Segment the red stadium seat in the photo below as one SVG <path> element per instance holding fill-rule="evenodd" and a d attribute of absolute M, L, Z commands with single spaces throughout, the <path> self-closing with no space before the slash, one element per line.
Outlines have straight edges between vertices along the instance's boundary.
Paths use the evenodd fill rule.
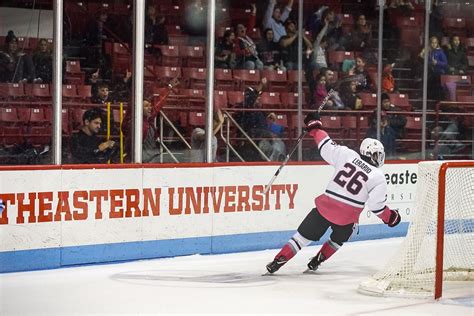
<path fill-rule="evenodd" d="M 266 108 L 280 108 L 282 107 L 282 103 L 280 98 L 280 94 L 276 92 L 263 92 L 260 96 L 259 101 L 262 106 Z"/>
<path fill-rule="evenodd" d="M 162 81 L 169 81 L 169 79 L 176 78 L 181 78 L 182 76 L 181 68 L 179 67 L 170 67 L 166 66 L 162 67 L 158 66 L 159 67 L 155 67 L 155 74 L 159 77 L 157 78 L 162 78 Z"/>
<path fill-rule="evenodd" d="M 260 72 L 259 70 L 258 70 L 257 70 L 235 69 L 237 70 L 233 70 L 233 77 L 234 79 L 239 81 L 240 88 L 243 89 L 248 85 L 255 85 L 259 83 L 261 79 Z"/>
<path fill-rule="evenodd" d="M 443 28 L 446 34 L 452 36 L 452 35 L 456 35 L 465 36 L 466 34 L 466 30 L 465 32 L 466 26 L 466 21 L 465 19 L 460 17 L 455 17 L 457 18 L 444 18 L 443 21 Z"/>
<path fill-rule="evenodd" d="M 49 144 L 52 142 L 52 130 L 50 126 L 34 126 L 30 128 L 28 136 L 28 140 L 32 143 L 33 146 L 41 146 Z"/>
<path fill-rule="evenodd" d="M 77 90 L 75 85 L 63 85 L 62 88 L 62 94 L 63 98 L 76 98 L 77 96 Z"/>
<path fill-rule="evenodd" d="M 462 102 L 467 102 L 474 103 L 474 95 L 466 96 L 460 96 L 458 94 L 457 98 L 457 101 Z"/>
<path fill-rule="evenodd" d="M 368 110 L 375 109 L 377 106 L 377 95 L 374 93 L 359 93 L 359 98 L 360 96 L 363 106 L 364 110 Z"/>
<path fill-rule="evenodd" d="M 29 119 L 29 123 L 38 124 L 43 124 L 48 123 L 48 121 L 46 117 L 44 108 L 31 108 L 30 111 Z"/>
<path fill-rule="evenodd" d="M 0 107 L 0 125 L 12 125 L 20 123 L 20 120 L 17 112 L 17 108 L 11 107 L 2 107 L 4 106 Z"/>
<path fill-rule="evenodd" d="M 276 123 L 284 127 L 284 128 L 288 128 L 289 124 L 288 123 L 288 116 L 285 114 L 276 114 Z"/>
<path fill-rule="evenodd" d="M 422 33 L 422 29 L 420 28 L 411 28 L 405 27 L 401 29 L 400 30 L 400 44 L 402 47 L 406 47 L 417 50 L 421 47 L 422 43 L 422 39 L 421 37 Z"/>
<path fill-rule="evenodd" d="M 290 90 L 290 86 L 288 83 L 287 71 L 275 70 L 270 70 L 266 69 L 261 71 L 261 76 L 267 78 L 269 85 L 268 90 L 271 91 L 288 91 Z"/>
<path fill-rule="evenodd" d="M 161 57 L 160 64 L 163 66 L 181 66 L 181 61 L 179 53 L 179 46 L 167 45 L 156 45 L 155 47 L 159 49 L 161 53 Z"/>
<path fill-rule="evenodd" d="M 193 127 L 200 126 L 200 127 L 205 126 L 205 113 L 203 112 L 195 112 L 191 111 L 193 112 L 189 112 L 188 117 L 188 125 Z"/>
<path fill-rule="evenodd" d="M 333 115 L 329 116 L 321 116 L 321 121 L 324 127 L 330 134 L 333 138 L 339 138 L 343 135 L 342 128 L 342 124 L 341 126 L 342 121 L 340 116 L 336 116 Z"/>
<path fill-rule="evenodd" d="M 200 98 L 204 98 L 205 96 L 205 92 L 204 90 L 196 89 L 179 89 L 179 93 L 177 94 L 190 97 Z"/>
<path fill-rule="evenodd" d="M 215 89 L 220 90 L 233 90 L 235 83 L 233 79 L 232 72 L 230 69 L 221 69 L 217 68 L 214 75 L 215 77 Z"/>
<path fill-rule="evenodd" d="M 217 108 L 227 108 L 228 106 L 227 92 L 225 91 L 216 91 L 215 89 L 214 94 L 214 107 Z"/>
<path fill-rule="evenodd" d="M 27 84 L 29 85 L 25 85 L 25 90 L 26 94 L 35 98 L 39 98 L 42 99 L 47 98 L 51 98 L 50 89 L 49 84 Z"/>
<path fill-rule="evenodd" d="M 11 147 L 15 145 L 20 144 L 24 142 L 24 132 L 22 127 L 14 126 L 10 126 L 6 127 L 3 127 L 3 135 L 2 137 L 3 141 L 3 145 L 7 147 Z"/>
<path fill-rule="evenodd" d="M 193 89 L 203 89 L 203 91 L 206 87 L 206 80 L 207 72 L 206 68 L 182 68 L 183 78 L 187 83 L 188 86 Z"/>
<path fill-rule="evenodd" d="M 389 94 L 390 99 L 391 103 L 399 107 L 404 110 L 411 111 L 412 109 L 412 107 L 409 101 L 408 95 L 404 94 Z"/>
<path fill-rule="evenodd" d="M 231 106 L 235 106 L 241 103 L 243 103 L 244 99 L 244 92 L 240 91 L 227 91 L 228 101 Z"/>
<path fill-rule="evenodd" d="M 454 82 L 458 84 L 463 84 L 470 85 L 472 81 L 471 80 L 471 76 L 467 75 L 441 75 L 440 80 L 442 85 L 443 85 L 448 82 Z"/>
<path fill-rule="evenodd" d="M 333 65 L 339 67 L 340 64 L 346 59 L 354 60 L 354 52 L 350 51 L 330 51 L 328 55 L 328 62 Z"/>
<path fill-rule="evenodd" d="M 77 108 L 72 108 L 71 111 L 72 130 L 77 130 L 83 123 L 82 117 L 85 111 L 86 111 L 85 109 Z"/>
<path fill-rule="evenodd" d="M 298 104 L 298 93 L 289 92 L 287 93 L 282 92 L 281 94 L 280 92 L 281 103 L 282 101 L 282 106 L 289 108 L 296 108 Z M 303 97 L 303 104 L 304 102 L 304 95 Z"/>
<path fill-rule="evenodd" d="M 63 135 L 70 135 L 70 124 L 69 113 L 68 109 L 64 108 L 62 110 L 62 131 Z M 47 110 L 45 113 L 48 121 L 51 122 L 51 118 L 52 114 L 51 111 Z"/>
<path fill-rule="evenodd" d="M 20 98 L 25 97 L 25 91 L 24 84 L 14 83 L 8 83 L 6 86 L 6 95 L 11 98 Z"/>
<path fill-rule="evenodd" d="M 200 46 L 180 46 L 179 49 L 179 54 L 182 60 L 182 62 L 183 66 L 190 67 L 194 67 L 203 68 L 206 66 L 206 62 L 204 54 L 204 47 Z"/>
<path fill-rule="evenodd" d="M 76 85 L 77 92 L 77 96 L 80 98 L 87 99 L 91 97 L 92 95 L 91 88 L 93 88 L 89 85 L 78 85 L 77 87 Z"/>
<path fill-rule="evenodd" d="M 408 27 L 414 28 L 418 28 L 423 26 L 423 21 L 424 19 L 420 16 L 397 16 L 396 21 L 397 27 L 400 29 Z"/>

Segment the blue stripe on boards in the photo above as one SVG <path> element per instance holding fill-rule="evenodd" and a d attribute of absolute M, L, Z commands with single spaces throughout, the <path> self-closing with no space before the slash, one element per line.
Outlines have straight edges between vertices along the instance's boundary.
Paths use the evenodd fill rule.
<path fill-rule="evenodd" d="M 219 236 L 136 242 L 126 242 L 110 244 L 101 244 L 81 246 L 12 251 L 0 252 L 0 273 L 46 269 L 50 269 L 77 265 L 136 260 L 141 259 L 161 258 L 197 254 L 215 254 L 272 249 L 282 247 L 296 231 L 287 231 L 265 232 Z M 359 233 L 352 236 L 351 241 L 355 241 L 405 236 L 407 231 L 408 223 L 402 223 L 392 229 L 383 224 L 367 225 L 360 226 Z M 321 240 L 312 244 L 321 244 L 329 238 L 330 229 Z"/>

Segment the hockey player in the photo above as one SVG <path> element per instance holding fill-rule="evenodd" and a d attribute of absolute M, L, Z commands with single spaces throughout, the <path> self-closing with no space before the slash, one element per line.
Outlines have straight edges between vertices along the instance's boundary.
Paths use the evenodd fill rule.
<path fill-rule="evenodd" d="M 335 172 L 324 193 L 315 198 L 315 206 L 302 222 L 295 233 L 270 263 L 266 267 L 269 273 L 275 273 L 299 251 L 313 241 L 318 241 L 331 226 L 332 232 L 329 239 L 325 242 L 316 256 L 312 258 L 308 264 L 308 269 L 313 271 L 317 270 L 320 264 L 331 257 L 350 237 L 362 211 L 365 205 L 385 223 L 390 227 L 396 226 L 401 220 L 398 210 L 392 210 L 386 206 L 387 196 L 387 186 L 383 172 L 379 168 L 383 166 L 385 156 L 383 144 L 375 139 L 367 138 L 362 141 L 360 148 L 360 154 L 344 146 L 337 145 L 322 128 L 322 124 L 318 114 L 310 113 L 305 117 L 306 131 L 313 137 L 324 160 L 335 167 Z"/>

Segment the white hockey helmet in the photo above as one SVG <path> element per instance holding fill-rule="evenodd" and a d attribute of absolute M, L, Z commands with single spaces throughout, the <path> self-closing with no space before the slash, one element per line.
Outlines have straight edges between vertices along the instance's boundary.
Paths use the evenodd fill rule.
<path fill-rule="evenodd" d="M 370 159 L 371 164 L 377 167 L 383 167 L 385 158 L 384 146 L 379 140 L 371 138 L 365 138 L 362 142 L 360 146 L 360 154 Z"/>

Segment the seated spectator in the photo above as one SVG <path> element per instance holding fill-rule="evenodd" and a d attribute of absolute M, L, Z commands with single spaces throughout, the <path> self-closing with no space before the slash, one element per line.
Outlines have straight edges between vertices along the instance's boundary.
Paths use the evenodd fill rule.
<path fill-rule="evenodd" d="M 357 19 L 354 30 L 351 33 L 351 45 L 350 43 L 351 50 L 361 52 L 365 51 L 371 48 L 372 44 L 372 28 L 370 24 L 368 24 L 366 18 L 364 14 L 360 14 Z"/>
<path fill-rule="evenodd" d="M 157 142 L 158 137 L 155 122 L 157 117 L 167 98 L 173 90 L 179 83 L 178 79 L 172 79 L 168 86 L 161 89 L 157 95 L 157 101 L 153 100 L 153 97 L 149 96 L 144 97 L 143 104 L 143 112 L 142 139 L 143 143 L 142 150 L 142 161 L 145 163 L 156 163 L 160 162 L 159 156 L 160 152 Z M 122 125 L 122 130 L 127 140 L 126 148 L 129 153 L 132 148 L 132 132 L 133 124 L 132 120 L 133 116 L 133 109 L 128 109 Z"/>
<path fill-rule="evenodd" d="M 284 7 L 283 12 L 281 8 L 276 6 L 277 0 L 270 0 L 267 7 L 265 14 L 263 18 L 263 29 L 268 29 L 268 28 L 272 30 L 274 35 L 272 40 L 276 43 L 278 43 L 281 37 L 287 35 L 284 24 L 288 17 L 291 12 L 293 4 L 293 0 L 289 0 L 286 6 Z"/>
<path fill-rule="evenodd" d="M 236 55 L 234 51 L 235 49 L 235 32 L 232 30 L 226 30 L 223 37 L 217 45 L 215 53 L 215 68 L 231 69 L 235 68 L 236 64 Z"/>
<path fill-rule="evenodd" d="M 390 125 L 388 121 L 387 116 L 382 115 L 380 122 L 380 142 L 384 145 L 385 154 L 387 159 L 392 159 L 396 158 L 396 133 Z M 377 139 L 377 129 L 376 120 L 372 120 L 369 128 L 367 132 L 366 137 Z"/>
<path fill-rule="evenodd" d="M 274 42 L 274 33 L 271 28 L 267 28 L 264 32 L 264 36 L 260 43 L 257 45 L 257 49 L 259 56 L 263 63 L 265 69 L 278 70 L 285 70 L 281 60 L 280 53 L 280 46 Z"/>
<path fill-rule="evenodd" d="M 255 25 L 256 13 L 256 8 L 254 4 L 251 15 L 250 15 L 247 28 L 243 24 L 238 24 L 236 28 L 237 39 L 237 43 L 235 47 L 235 51 L 237 58 L 238 68 L 248 69 L 252 70 L 256 69 L 261 70 L 263 69 L 263 62 L 259 59 L 257 50 L 256 45 L 252 39 L 246 33 L 247 29 L 252 29 Z"/>
<path fill-rule="evenodd" d="M 98 108 L 92 108 L 83 113 L 83 125 L 78 132 L 72 135 L 71 142 L 72 157 L 74 163 L 88 164 L 99 163 L 104 163 L 115 156 L 117 152 L 117 147 L 114 141 L 112 140 L 103 141 L 100 137 L 97 136 L 102 124 L 102 110 Z"/>
<path fill-rule="evenodd" d="M 287 20 L 285 23 L 285 27 L 287 35 L 280 38 L 281 54 L 284 65 L 287 70 L 298 70 L 298 34 L 296 24 L 293 20 Z M 303 60 L 303 64 L 307 66 L 311 61 L 310 56 L 311 58 L 312 48 L 313 46 L 310 40 L 303 34 L 303 52 L 304 56 Z"/>
<path fill-rule="evenodd" d="M 398 112 L 403 110 L 401 109 L 391 103 L 388 93 L 382 93 L 381 98 L 382 105 L 382 109 L 385 113 L 389 124 L 395 132 L 396 138 L 400 138 L 404 137 L 405 133 L 405 127 L 407 122 L 407 118 L 401 114 L 394 114 L 389 112 Z"/>
<path fill-rule="evenodd" d="M 314 95 L 313 108 L 318 109 L 328 94 L 328 91 L 326 87 L 326 77 L 321 73 L 319 73 L 316 77 L 315 79 L 316 83 L 316 90 L 313 95 Z M 330 109 L 334 108 L 334 104 L 333 100 L 328 100 L 326 107 Z"/>
<path fill-rule="evenodd" d="M 345 109 L 358 110 L 362 109 L 363 106 L 361 98 L 357 95 L 357 81 L 349 80 L 351 81 L 346 81 L 341 84 L 341 89 L 340 96 L 343 103 L 345 107 Z"/>
<path fill-rule="evenodd" d="M 205 141 L 206 137 L 204 128 L 197 127 L 192 131 L 191 138 L 191 155 L 190 162 L 206 162 Z M 224 122 L 224 117 L 221 110 L 217 109 L 213 115 L 213 134 L 211 138 L 212 162 L 217 162 L 217 151 L 218 141 L 216 135 L 220 130 Z"/>
<path fill-rule="evenodd" d="M 18 40 L 13 31 L 9 31 L 5 39 L 5 46 L 3 51 L 0 51 L 0 82 L 20 83 L 33 82 L 34 76 L 34 66 L 31 57 L 21 51 L 18 47 Z"/>
<path fill-rule="evenodd" d="M 363 57 L 356 57 L 355 62 L 354 75 L 358 78 L 357 80 L 359 84 L 358 83 L 357 90 L 359 92 L 363 92 L 361 91 L 367 92 L 372 90 L 372 81 L 368 72 L 365 68 L 366 64 L 366 63 Z"/>
<path fill-rule="evenodd" d="M 389 6 L 387 6 L 391 9 L 397 9 L 401 11 L 403 13 L 407 13 L 415 9 L 413 4 L 411 0 L 391 0 Z"/>
<path fill-rule="evenodd" d="M 48 84 L 52 82 L 53 69 L 52 58 L 52 54 L 51 50 L 48 46 L 47 40 L 41 39 L 38 43 L 35 53 L 33 55 L 33 62 L 35 69 L 35 82 L 48 83 Z"/>
<path fill-rule="evenodd" d="M 145 20 L 145 47 L 151 48 L 155 45 L 168 45 L 169 42 L 168 33 L 165 27 L 165 17 L 157 14 L 155 5 L 147 5 L 147 12 Z"/>
<path fill-rule="evenodd" d="M 382 92 L 391 93 L 395 92 L 396 91 L 395 80 L 392 73 L 394 65 L 395 64 L 386 64 L 383 69 L 382 78 Z"/>
<path fill-rule="evenodd" d="M 448 73 L 452 75 L 461 75 L 465 74 L 468 68 L 468 61 L 465 47 L 461 44 L 459 36 L 453 36 L 450 42 L 447 46 L 446 52 L 448 65 Z"/>

